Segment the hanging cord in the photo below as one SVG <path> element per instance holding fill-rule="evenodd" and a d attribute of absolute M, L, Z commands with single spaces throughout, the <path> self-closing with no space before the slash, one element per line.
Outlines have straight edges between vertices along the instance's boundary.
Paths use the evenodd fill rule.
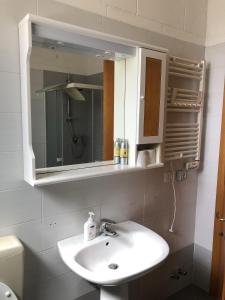
<path fill-rule="evenodd" d="M 169 232 L 172 233 L 174 232 L 174 225 L 176 217 L 177 205 L 177 201 L 175 185 L 175 176 L 174 172 L 173 163 L 174 162 L 170 161 L 170 165 L 172 177 L 171 178 L 171 183 L 173 191 L 174 206 L 174 210 L 173 217 L 170 228 L 169 227 Z"/>
<path fill-rule="evenodd" d="M 125 123 L 126 118 L 126 92 L 127 86 L 126 81 L 127 65 L 127 60 L 125 57 L 124 68 L 124 93 L 123 97 L 124 103 L 123 101 L 124 105 L 124 125 L 126 122 Z M 126 126 L 122 126 L 124 127 L 123 138 L 125 138 L 126 134 L 125 130 Z"/>

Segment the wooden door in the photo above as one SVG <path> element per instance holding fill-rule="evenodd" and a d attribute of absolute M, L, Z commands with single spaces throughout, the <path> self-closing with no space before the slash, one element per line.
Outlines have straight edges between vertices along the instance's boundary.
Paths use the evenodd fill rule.
<path fill-rule="evenodd" d="M 158 52 L 147 49 L 140 49 L 139 54 L 139 100 L 138 121 L 137 144 L 161 143 L 163 138 L 164 105 L 165 101 L 166 68 L 166 60 L 167 54 Z"/>
<path fill-rule="evenodd" d="M 225 94 L 224 92 L 223 110 L 221 130 L 220 151 L 219 164 L 218 168 L 217 191 L 216 208 L 215 215 L 214 230 L 213 249 L 212 264 L 211 275 L 211 279 L 210 294 L 215 297 L 219 297 L 219 300 L 225 300 Z"/>

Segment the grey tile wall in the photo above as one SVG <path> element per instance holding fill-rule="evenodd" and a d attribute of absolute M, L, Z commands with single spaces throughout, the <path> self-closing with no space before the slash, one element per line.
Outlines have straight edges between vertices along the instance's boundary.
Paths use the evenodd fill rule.
<path fill-rule="evenodd" d="M 210 278 L 211 264 L 212 252 L 209 250 L 197 244 L 195 244 L 194 251 L 194 261 L 193 278 L 193 282 L 198 286 L 204 290 L 209 292 Z"/>

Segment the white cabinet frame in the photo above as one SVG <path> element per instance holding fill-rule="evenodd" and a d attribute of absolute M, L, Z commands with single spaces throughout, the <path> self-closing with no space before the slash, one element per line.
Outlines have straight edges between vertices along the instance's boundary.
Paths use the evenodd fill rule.
<path fill-rule="evenodd" d="M 138 102 L 137 135 L 137 144 L 162 143 L 163 141 L 164 118 L 165 94 L 166 83 L 167 61 L 167 55 L 168 54 L 141 48 L 139 51 L 139 62 L 138 85 Z M 145 90 L 146 82 L 145 78 L 146 74 L 146 57 L 154 58 L 160 60 L 161 60 L 161 86 L 159 114 L 159 131 L 158 129 L 159 134 L 156 136 L 144 136 L 144 119 L 145 97 Z"/>
<path fill-rule="evenodd" d="M 157 58 L 165 55 L 167 49 L 162 48 L 139 42 L 104 33 L 93 30 L 80 27 L 73 24 L 69 24 L 29 14 L 19 23 L 20 60 L 21 84 L 22 112 L 23 146 L 24 170 L 24 180 L 33 186 L 39 186 L 71 181 L 114 174 L 124 172 L 128 172 L 141 170 L 141 168 L 136 166 L 136 137 L 138 90 L 138 63 L 137 65 L 138 58 L 137 53 L 139 47 L 151 49 Z M 63 31 L 63 36 L 66 42 L 70 40 L 77 40 L 78 35 L 80 43 L 98 45 L 102 51 L 109 49 L 116 52 L 123 52 L 129 56 L 126 62 L 127 66 L 126 81 L 127 85 L 126 102 L 126 109 L 125 114 L 129 121 L 129 123 L 126 119 L 125 126 L 126 137 L 129 138 L 131 156 L 129 166 L 124 166 L 112 165 L 90 166 L 80 169 L 76 166 L 66 166 L 62 168 L 55 168 L 55 172 L 40 172 L 39 174 L 35 168 L 35 158 L 32 143 L 31 105 L 30 86 L 30 58 L 32 47 L 32 28 L 41 34 L 45 34 L 60 38 Z M 162 164 L 158 165 L 153 165 L 151 168 L 162 166 Z M 132 70 L 133 74 L 128 74 L 129 70 Z M 132 121 L 133 127 L 129 126 Z M 132 75 L 131 81 L 129 76 Z"/>

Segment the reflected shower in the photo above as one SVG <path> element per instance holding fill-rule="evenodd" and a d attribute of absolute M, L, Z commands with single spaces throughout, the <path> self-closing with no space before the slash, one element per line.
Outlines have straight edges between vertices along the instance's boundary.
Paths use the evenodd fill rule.
<path fill-rule="evenodd" d="M 64 83 L 48 86 L 42 89 L 36 91 L 36 93 L 44 93 L 48 92 L 61 90 L 65 92 L 71 99 L 78 101 L 85 101 L 85 98 L 78 89 L 80 88 L 84 88 L 85 85 L 79 83 L 75 83 L 68 80 Z"/>

